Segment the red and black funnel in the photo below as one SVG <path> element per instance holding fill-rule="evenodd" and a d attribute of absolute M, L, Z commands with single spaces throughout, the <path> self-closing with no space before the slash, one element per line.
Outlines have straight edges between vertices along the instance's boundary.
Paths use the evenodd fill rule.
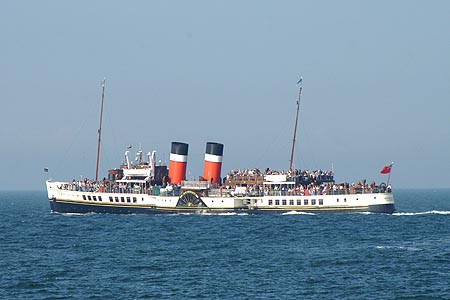
<path fill-rule="evenodd" d="M 180 184 L 182 180 L 186 180 L 186 170 L 187 162 L 188 148 L 188 144 L 180 142 L 172 142 L 171 146 L 170 161 L 169 172 L 169 176 L 171 184 Z"/>
<path fill-rule="evenodd" d="M 204 165 L 204 173 L 203 177 L 209 182 L 215 184 L 221 184 L 221 172 L 223 152 L 224 145 L 219 143 L 207 142 L 206 149 Z"/>

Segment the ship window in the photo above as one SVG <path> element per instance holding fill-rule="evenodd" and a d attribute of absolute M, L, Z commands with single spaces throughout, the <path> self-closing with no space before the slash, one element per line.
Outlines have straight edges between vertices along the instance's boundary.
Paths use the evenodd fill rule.
<path fill-rule="evenodd" d="M 299 199 L 297 199 L 296 203 L 297 201 L 297 205 L 301 205 L 301 200 Z"/>
<path fill-rule="evenodd" d="M 308 205 L 308 199 L 305 199 L 304 201 L 304 205 Z"/>
<path fill-rule="evenodd" d="M 102 201 L 102 197 L 100 196 L 98 196 L 98 200 L 101 201 Z"/>
<path fill-rule="evenodd" d="M 121 199 L 121 202 L 125 202 L 125 201 L 124 197 L 119 198 Z"/>
<path fill-rule="evenodd" d="M 287 200 L 285 199 L 282 200 L 282 205 L 287 205 Z"/>
<path fill-rule="evenodd" d="M 133 203 L 136 203 L 137 202 L 137 198 L 135 197 L 133 197 Z"/>
<path fill-rule="evenodd" d="M 273 205 L 273 200 L 271 199 L 268 200 L 268 205 Z"/>
<path fill-rule="evenodd" d="M 115 201 L 118 202 L 119 202 L 119 198 L 117 197 L 115 197 Z"/>
<path fill-rule="evenodd" d="M 280 200 L 278 199 L 275 200 L 275 205 L 280 205 Z"/>
<path fill-rule="evenodd" d="M 126 197 L 127 202 L 130 203 L 131 201 L 130 197 Z"/>
<path fill-rule="evenodd" d="M 319 199 L 319 205 L 323 205 L 323 199 Z"/>
<path fill-rule="evenodd" d="M 294 200 L 292 199 L 290 200 L 289 201 L 289 205 L 294 205 Z"/>
<path fill-rule="evenodd" d="M 110 202 L 113 202 L 113 197 L 111 195 L 109 198 Z"/>
<path fill-rule="evenodd" d="M 347 201 L 345 197 L 344 200 L 345 203 Z"/>
<path fill-rule="evenodd" d="M 95 196 L 93 196 L 93 200 L 96 201 L 97 201 L 97 197 Z"/>
<path fill-rule="evenodd" d="M 312 199 L 311 201 L 311 205 L 316 205 L 316 199 Z"/>
<path fill-rule="evenodd" d="M 86 200 L 86 196 L 84 195 L 82 196 L 83 200 Z"/>
<path fill-rule="evenodd" d="M 88 196 L 88 200 L 92 200 L 91 196 Z"/>
<path fill-rule="evenodd" d="M 337 198 L 337 202 L 339 202 L 339 198 Z"/>

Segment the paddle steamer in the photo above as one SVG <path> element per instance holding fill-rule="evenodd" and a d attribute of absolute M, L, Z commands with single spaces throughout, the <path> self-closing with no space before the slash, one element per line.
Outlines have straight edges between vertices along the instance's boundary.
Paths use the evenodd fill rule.
<path fill-rule="evenodd" d="M 368 184 L 363 180 L 357 184 L 335 183 L 333 172 L 317 171 L 313 172 L 296 170 L 292 167 L 298 116 L 302 89 L 300 84 L 289 171 L 275 171 L 268 169 L 262 172 L 257 169 L 242 171 L 232 171 L 222 178 L 221 174 L 224 144 L 209 141 L 206 145 L 203 176 L 196 180 L 186 180 L 186 170 L 189 145 L 183 142 L 171 142 L 170 166 L 156 165 L 155 151 L 147 154 L 148 159 L 144 159 L 142 150 L 137 153 L 133 163 L 130 159 L 128 150 L 125 154 L 124 162 L 117 168 L 109 170 L 107 178 L 98 179 L 98 165 L 100 150 L 102 119 L 105 86 L 103 81 L 102 102 L 101 107 L 96 170 L 96 180 L 83 179 L 66 182 L 47 180 L 46 185 L 51 211 L 59 213 L 107 213 L 130 214 L 199 213 L 237 213 L 260 214 L 343 212 L 360 212 L 391 213 L 395 210 L 393 193 L 389 184 Z"/>

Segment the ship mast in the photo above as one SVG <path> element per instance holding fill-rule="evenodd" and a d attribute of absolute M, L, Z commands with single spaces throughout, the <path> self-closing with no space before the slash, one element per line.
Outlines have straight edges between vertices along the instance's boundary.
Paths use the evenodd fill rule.
<path fill-rule="evenodd" d="M 100 119 L 100 123 L 98 131 L 98 147 L 97 151 L 96 170 L 95 181 L 98 181 L 98 170 L 100 154 L 101 137 L 102 123 L 103 106 L 104 102 L 105 83 L 106 79 L 105 78 L 102 82 L 102 95 L 101 102 Z"/>
<path fill-rule="evenodd" d="M 292 171 L 293 169 L 293 160 L 294 152 L 296 137 L 297 126 L 299 113 L 300 102 L 302 90 L 302 77 L 300 77 L 300 79 L 297 83 L 298 86 L 299 84 L 299 93 L 297 103 L 296 119 L 295 120 L 294 132 L 292 146 L 291 154 L 290 159 L 290 163 L 289 170 Z"/>

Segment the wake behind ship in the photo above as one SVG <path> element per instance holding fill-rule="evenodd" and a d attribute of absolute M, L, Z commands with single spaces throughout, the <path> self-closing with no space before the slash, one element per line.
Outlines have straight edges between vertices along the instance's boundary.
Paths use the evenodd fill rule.
<path fill-rule="evenodd" d="M 169 166 L 155 164 L 155 151 L 148 153 L 145 160 L 141 150 L 137 152 L 133 164 L 130 159 L 129 150 L 125 152 L 123 163 L 117 168 L 109 170 L 107 177 L 98 181 L 98 163 L 100 152 L 101 130 L 104 93 L 103 81 L 102 104 L 98 143 L 96 177 L 94 181 L 86 179 L 67 182 L 47 180 L 46 185 L 51 211 L 59 213 L 107 213 L 130 214 L 201 213 L 225 213 L 276 214 L 294 212 L 330 213 L 335 212 L 360 212 L 391 213 L 395 210 L 393 193 L 389 184 L 381 184 L 369 183 L 364 179 L 356 183 L 335 183 L 333 171 L 315 171 L 292 169 L 296 129 L 295 125 L 290 164 L 288 171 L 249 169 L 230 171 L 225 177 L 221 178 L 224 144 L 209 141 L 206 145 L 203 175 L 196 180 L 186 180 L 186 172 L 189 144 L 182 142 L 172 142 Z M 390 174 L 392 165 L 384 167 L 381 173 Z M 300 86 L 299 98 L 297 102 L 297 121 L 302 87 Z"/>

